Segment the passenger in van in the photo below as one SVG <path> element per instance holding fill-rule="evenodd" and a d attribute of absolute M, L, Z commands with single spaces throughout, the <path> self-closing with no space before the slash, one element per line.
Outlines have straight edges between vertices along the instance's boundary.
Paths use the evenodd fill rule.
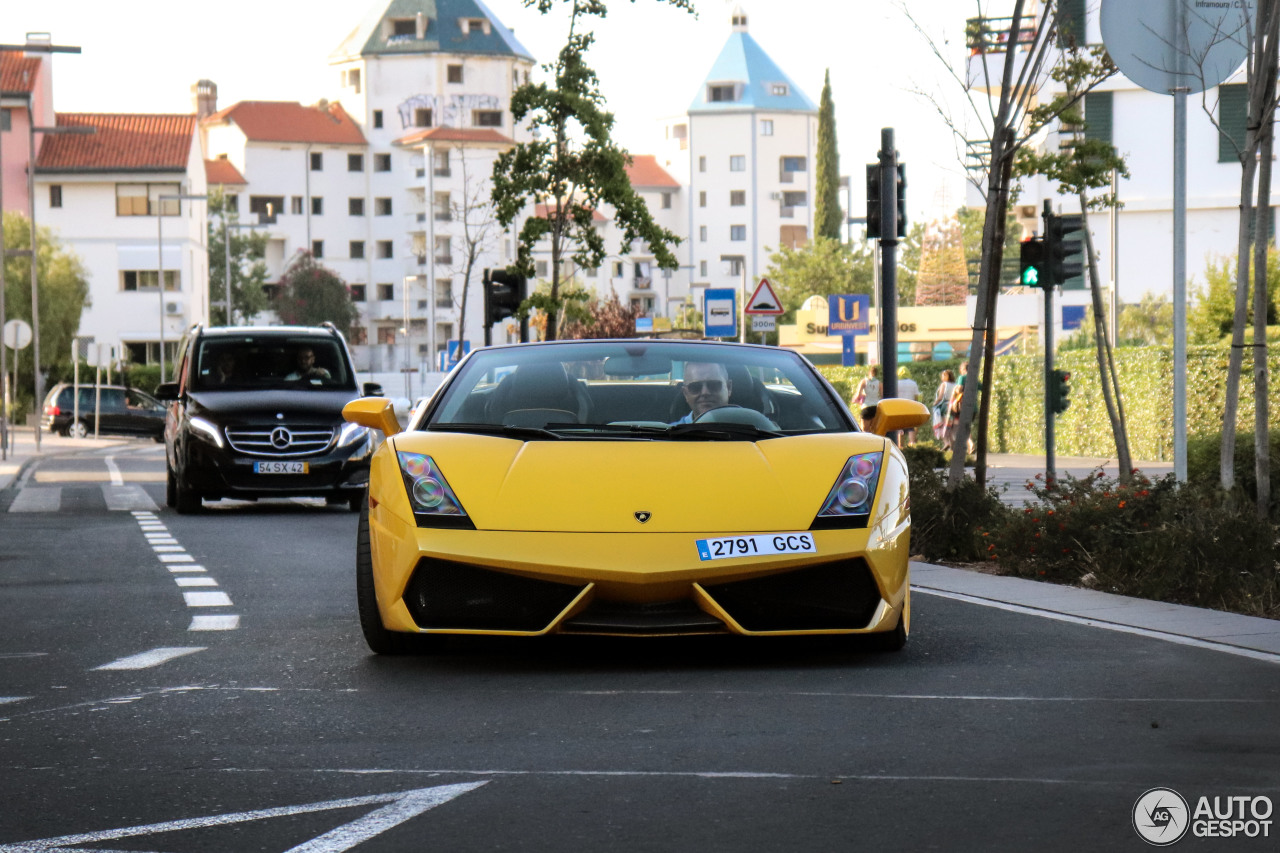
<path fill-rule="evenodd" d="M 315 354 L 313 348 L 309 346 L 303 346 L 296 353 L 296 369 L 284 378 L 288 380 L 313 379 L 327 379 L 331 377 L 328 370 L 315 364 Z"/>
<path fill-rule="evenodd" d="M 229 350 L 224 350 L 218 355 L 212 379 L 213 384 L 226 385 L 235 383 L 238 379 L 237 375 L 237 365 L 235 353 Z"/>

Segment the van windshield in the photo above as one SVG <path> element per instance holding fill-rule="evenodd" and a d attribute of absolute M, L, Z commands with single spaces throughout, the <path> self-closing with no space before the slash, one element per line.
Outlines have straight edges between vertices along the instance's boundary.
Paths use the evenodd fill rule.
<path fill-rule="evenodd" d="M 219 390 L 236 391 L 301 389 L 332 390 L 354 390 L 354 380 L 344 353 L 337 341 L 330 338 L 249 335 L 224 338 L 208 338 L 201 340 L 196 352 L 192 389 L 199 391 Z"/>

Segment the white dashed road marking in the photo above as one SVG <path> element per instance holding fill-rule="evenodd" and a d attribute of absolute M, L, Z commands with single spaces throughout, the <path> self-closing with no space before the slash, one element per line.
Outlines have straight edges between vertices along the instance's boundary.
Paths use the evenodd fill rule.
<path fill-rule="evenodd" d="M 239 627 L 239 616 L 232 614 L 225 615 L 193 615 L 188 631 L 213 631 L 234 630 Z"/>
<path fill-rule="evenodd" d="M 189 587 L 216 587 L 218 583 L 211 577 L 202 577 L 197 576 L 193 577 L 179 577 L 175 578 L 175 582 L 180 588 Z"/>
<path fill-rule="evenodd" d="M 153 667 L 179 657 L 205 650 L 205 647 L 164 647 L 125 657 L 95 668 L 95 671 L 114 670 L 136 670 Z"/>
<path fill-rule="evenodd" d="M 192 557 L 153 512 L 148 510 L 136 510 L 132 513 L 157 558 L 168 570 L 180 589 L 206 588 L 202 591 L 183 591 L 184 604 L 190 608 L 213 608 L 234 606 L 230 598 L 224 591 L 208 589 L 218 587 L 216 580 L 208 575 L 206 567 L 195 563 Z M 239 616 L 235 614 L 193 615 L 188 631 L 217 631 L 234 630 L 239 627 Z"/>
<path fill-rule="evenodd" d="M 183 597 L 188 607 L 209 607 L 232 606 L 232 601 L 225 592 L 184 592 Z"/>

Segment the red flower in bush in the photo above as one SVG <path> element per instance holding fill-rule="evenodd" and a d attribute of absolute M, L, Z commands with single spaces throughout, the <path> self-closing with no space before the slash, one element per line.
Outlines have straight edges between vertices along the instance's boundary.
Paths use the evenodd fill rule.
<path fill-rule="evenodd" d="M 1127 502 L 1123 500 L 1118 503 L 1118 508 L 1123 508 L 1125 507 Z"/>

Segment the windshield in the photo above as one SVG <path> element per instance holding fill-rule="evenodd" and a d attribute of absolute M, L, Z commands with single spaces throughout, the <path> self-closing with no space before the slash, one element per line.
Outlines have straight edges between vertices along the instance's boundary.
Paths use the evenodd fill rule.
<path fill-rule="evenodd" d="M 197 391 L 221 390 L 240 391 L 296 389 L 351 390 L 355 386 L 343 350 L 334 338 L 314 336 L 247 335 L 223 338 L 203 338 L 194 354 L 195 368 L 192 386 Z"/>
<path fill-rule="evenodd" d="M 855 429 L 846 409 L 803 358 L 788 351 L 755 347 L 658 341 L 613 341 L 508 347 L 477 352 L 459 367 L 427 419 L 427 430 L 479 432 L 529 439 L 587 438 L 625 440 L 755 440 L 818 432 L 847 432 Z"/>

